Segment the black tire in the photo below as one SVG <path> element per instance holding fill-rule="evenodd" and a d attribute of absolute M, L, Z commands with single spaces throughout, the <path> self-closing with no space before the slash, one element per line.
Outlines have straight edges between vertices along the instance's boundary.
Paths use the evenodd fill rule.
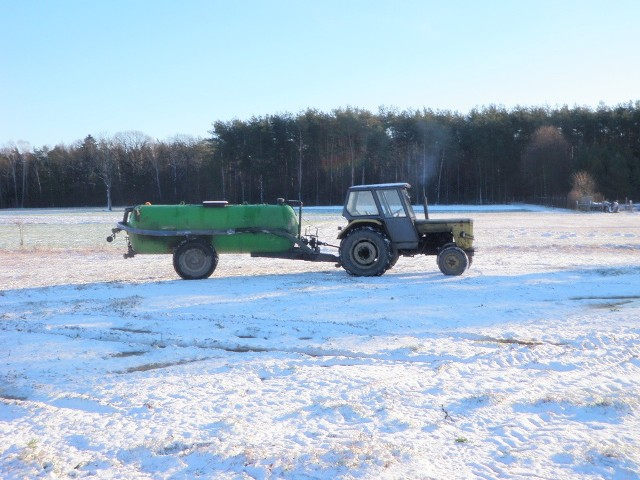
<path fill-rule="evenodd" d="M 441 272 L 446 275 L 460 275 L 465 272 L 469 265 L 469 259 L 465 252 L 461 248 L 454 246 L 449 246 L 440 251 L 437 257 L 438 266 Z"/>
<path fill-rule="evenodd" d="M 389 267 L 391 259 L 391 251 L 390 242 L 383 233 L 368 227 L 353 230 L 341 241 L 340 250 L 340 261 L 343 268 L 350 274 L 356 276 L 378 276 L 383 274 Z"/>
<path fill-rule="evenodd" d="M 217 265 L 218 261 L 218 254 L 210 243 L 202 239 L 187 239 L 180 243 L 174 252 L 173 259 L 173 265 L 176 272 L 182 278 L 186 280 L 204 279 L 210 277 Z"/>
<path fill-rule="evenodd" d="M 389 270 L 393 268 L 397 262 L 400 256 L 400 255 L 398 251 L 394 249 L 392 249 L 392 251 L 389 264 L 388 269 Z"/>

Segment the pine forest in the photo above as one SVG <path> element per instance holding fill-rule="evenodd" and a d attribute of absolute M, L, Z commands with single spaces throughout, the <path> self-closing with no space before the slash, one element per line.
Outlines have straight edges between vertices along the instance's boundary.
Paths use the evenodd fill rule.
<path fill-rule="evenodd" d="M 568 208 L 583 196 L 620 201 L 640 200 L 640 100 L 612 107 L 521 107 L 512 109 L 496 106 L 485 107 L 463 114 L 448 111 L 381 109 L 376 113 L 353 107 L 326 112 L 311 109 L 295 114 L 287 113 L 212 123 L 209 138 L 178 136 L 160 141 L 138 131 L 120 132 L 108 138 L 96 138 L 90 134 L 71 145 L 32 147 L 24 141 L 0 147 L 0 208 L 123 206 L 149 202 L 156 204 L 199 203 L 204 200 L 226 200 L 232 203 L 273 203 L 279 197 L 302 200 L 307 205 L 340 205 L 349 185 L 408 181 L 421 198 L 423 191 L 431 204 L 494 204 L 525 202 Z"/>

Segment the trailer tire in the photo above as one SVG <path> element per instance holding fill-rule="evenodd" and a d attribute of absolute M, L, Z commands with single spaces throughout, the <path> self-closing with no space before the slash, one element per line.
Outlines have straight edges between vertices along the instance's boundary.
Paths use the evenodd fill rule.
<path fill-rule="evenodd" d="M 354 229 L 341 241 L 340 250 L 340 261 L 343 268 L 350 274 L 356 276 L 381 276 L 389 267 L 392 256 L 390 242 L 384 233 L 369 227 Z"/>
<path fill-rule="evenodd" d="M 186 239 L 178 245 L 173 254 L 173 263 L 176 273 L 182 278 L 186 280 L 204 279 L 210 277 L 217 265 L 218 261 L 218 257 L 217 253 L 211 244 L 207 241 L 203 239 Z"/>
<path fill-rule="evenodd" d="M 466 271 L 470 263 L 467 254 L 460 248 L 456 246 L 448 246 L 440 251 L 438 254 L 437 259 L 438 266 L 442 273 L 446 275 L 460 275 Z"/>

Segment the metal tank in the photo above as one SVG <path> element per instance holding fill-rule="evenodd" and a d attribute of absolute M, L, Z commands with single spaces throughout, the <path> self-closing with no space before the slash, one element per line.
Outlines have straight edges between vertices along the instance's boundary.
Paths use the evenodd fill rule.
<path fill-rule="evenodd" d="M 301 237 L 301 223 L 302 201 L 278 199 L 277 205 L 230 205 L 224 201 L 207 201 L 199 205 L 142 205 L 126 208 L 123 220 L 116 225 L 107 241 L 112 242 L 118 233 L 125 231 L 128 237 L 128 251 L 124 256 L 130 258 L 138 254 L 173 254 L 174 269 L 183 279 L 201 279 L 209 277 L 217 266 L 219 253 L 248 253 L 256 257 L 280 258 L 306 261 L 337 262 L 338 256 L 320 252 L 321 243 L 315 236 Z M 299 207 L 297 216 L 291 205 Z"/>
<path fill-rule="evenodd" d="M 286 204 L 272 205 L 229 205 L 224 202 L 205 202 L 201 205 L 141 205 L 129 210 L 120 226 L 128 233 L 132 254 L 158 254 L 171 253 L 187 237 L 200 237 L 209 240 L 218 253 L 237 253 L 282 252 L 292 248 L 299 228 L 298 220 L 292 207 Z"/>

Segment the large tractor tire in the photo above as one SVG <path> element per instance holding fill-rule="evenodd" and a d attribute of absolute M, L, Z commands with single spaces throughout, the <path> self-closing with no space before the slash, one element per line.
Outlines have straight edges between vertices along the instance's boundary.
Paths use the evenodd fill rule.
<path fill-rule="evenodd" d="M 447 246 L 438 253 L 437 260 L 438 266 L 442 273 L 446 275 L 460 275 L 465 272 L 469 265 L 469 259 L 466 253 L 460 248 L 456 246 Z"/>
<path fill-rule="evenodd" d="M 341 241 L 340 248 L 340 261 L 343 268 L 350 274 L 356 276 L 378 276 L 383 274 L 389 267 L 392 256 L 390 242 L 384 233 L 369 227 L 354 229 Z"/>
<path fill-rule="evenodd" d="M 218 254 L 210 243 L 202 239 L 187 239 L 180 243 L 174 252 L 173 259 L 174 268 L 180 277 L 186 280 L 204 279 L 210 277 L 217 265 L 218 261 Z"/>
<path fill-rule="evenodd" d="M 395 249 L 392 248 L 390 260 L 389 264 L 387 269 L 389 270 L 393 268 L 397 262 L 399 260 L 400 256 L 399 252 Z"/>

